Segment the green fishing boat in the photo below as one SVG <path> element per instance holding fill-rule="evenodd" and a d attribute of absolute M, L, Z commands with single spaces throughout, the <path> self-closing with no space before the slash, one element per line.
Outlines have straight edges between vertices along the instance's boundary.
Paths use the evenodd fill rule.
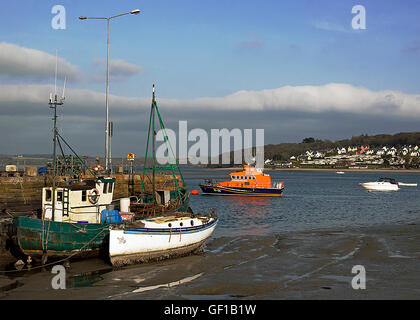
<path fill-rule="evenodd" d="M 106 247 L 106 240 L 109 233 L 109 225 L 113 223 L 122 223 L 122 219 L 116 210 L 107 210 L 112 201 L 115 183 L 115 179 L 110 177 L 98 177 L 77 154 L 58 132 L 57 127 L 57 106 L 62 105 L 64 100 L 64 88 L 63 95 L 60 99 L 56 93 L 50 95 L 49 105 L 53 110 L 54 131 L 53 146 L 53 165 L 52 186 L 42 188 L 42 213 L 40 217 L 15 217 L 13 222 L 16 232 L 13 238 L 16 249 L 26 255 L 36 258 L 41 257 L 44 264 L 49 256 L 60 257 L 65 257 L 78 254 L 82 256 L 99 254 L 102 248 Z M 57 160 L 56 149 L 58 144 L 64 158 L 63 143 L 68 147 L 91 174 L 94 178 L 83 180 L 74 176 L 64 182 L 57 178 Z"/>

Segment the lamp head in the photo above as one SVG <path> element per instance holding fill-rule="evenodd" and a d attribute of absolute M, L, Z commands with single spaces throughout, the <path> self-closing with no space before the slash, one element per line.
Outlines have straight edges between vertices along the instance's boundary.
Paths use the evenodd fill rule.
<path fill-rule="evenodd" d="M 139 9 L 135 9 L 131 11 L 130 10 L 130 14 L 139 14 L 140 12 L 140 10 Z"/>
<path fill-rule="evenodd" d="M 80 20 L 84 20 L 88 18 L 85 16 L 80 16 L 79 18 Z"/>

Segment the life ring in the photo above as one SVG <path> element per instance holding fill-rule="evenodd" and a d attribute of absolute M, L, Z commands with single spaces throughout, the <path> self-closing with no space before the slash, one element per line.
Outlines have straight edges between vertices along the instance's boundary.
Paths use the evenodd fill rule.
<path fill-rule="evenodd" d="M 89 192 L 88 199 L 91 204 L 96 204 L 98 202 L 99 198 L 99 193 L 98 189 L 95 188 L 90 191 Z"/>

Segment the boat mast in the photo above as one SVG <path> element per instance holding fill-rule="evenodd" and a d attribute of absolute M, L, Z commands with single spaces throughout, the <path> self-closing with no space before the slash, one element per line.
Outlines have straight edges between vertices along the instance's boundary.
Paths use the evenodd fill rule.
<path fill-rule="evenodd" d="M 53 135 L 53 179 L 52 202 L 52 215 L 51 220 L 54 221 L 55 215 L 55 200 L 56 178 L 57 165 L 56 160 L 56 154 L 57 132 L 57 105 L 63 105 L 64 97 L 64 87 L 62 97 L 58 99 L 56 88 L 57 76 L 58 62 L 57 49 L 56 51 L 56 56 L 55 77 L 54 92 L 54 96 L 50 93 L 49 103 L 50 108 L 54 108 L 54 113 L 53 120 L 54 124 Z M 65 83 L 64 86 L 65 88 Z"/>
<path fill-rule="evenodd" d="M 152 122 L 153 132 L 153 157 L 152 176 L 152 191 L 153 203 L 156 203 L 155 196 L 155 168 L 156 162 L 155 143 L 156 134 L 155 129 L 155 103 L 156 105 L 155 96 L 155 88 L 153 83 L 153 89 L 152 108 Z"/>
<path fill-rule="evenodd" d="M 144 191 L 146 170 L 152 170 L 152 192 L 153 203 L 156 203 L 155 192 L 155 173 L 156 169 L 160 169 L 171 170 L 173 175 L 177 192 L 180 199 L 182 201 L 183 197 L 181 193 L 180 188 L 177 181 L 176 174 L 174 168 L 175 166 L 171 164 L 168 166 L 162 166 L 156 167 L 156 158 L 155 141 L 156 137 L 155 126 L 155 113 L 156 113 L 158 121 L 160 128 L 163 132 L 164 138 L 167 148 L 167 152 L 173 156 L 175 160 L 176 166 L 180 175 L 182 182 L 182 186 L 185 187 L 185 182 L 179 167 L 178 159 L 175 155 L 169 142 L 169 139 L 156 102 L 155 95 L 155 87 L 153 84 L 153 91 L 152 102 L 149 120 L 148 132 L 146 146 L 146 150 L 141 187 L 140 198 L 143 199 Z M 147 163 L 151 130 L 151 128 L 153 137 L 152 148 L 153 153 L 152 158 L 152 167 L 148 167 Z"/>

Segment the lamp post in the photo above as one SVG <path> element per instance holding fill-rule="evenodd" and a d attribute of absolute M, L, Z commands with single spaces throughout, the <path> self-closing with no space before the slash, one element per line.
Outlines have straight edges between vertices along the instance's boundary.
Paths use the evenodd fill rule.
<path fill-rule="evenodd" d="M 105 167 L 106 171 L 111 170 L 110 166 L 111 162 L 109 155 L 109 142 L 110 138 L 109 136 L 110 132 L 109 115 L 109 98 L 108 100 L 109 92 L 109 23 L 111 19 L 125 15 L 130 14 L 134 14 L 136 15 L 140 13 L 140 9 L 135 9 L 128 12 L 116 15 L 109 17 L 92 17 L 80 16 L 79 19 L 81 20 L 94 19 L 107 20 L 107 60 L 106 83 L 106 108 L 105 131 Z"/>

